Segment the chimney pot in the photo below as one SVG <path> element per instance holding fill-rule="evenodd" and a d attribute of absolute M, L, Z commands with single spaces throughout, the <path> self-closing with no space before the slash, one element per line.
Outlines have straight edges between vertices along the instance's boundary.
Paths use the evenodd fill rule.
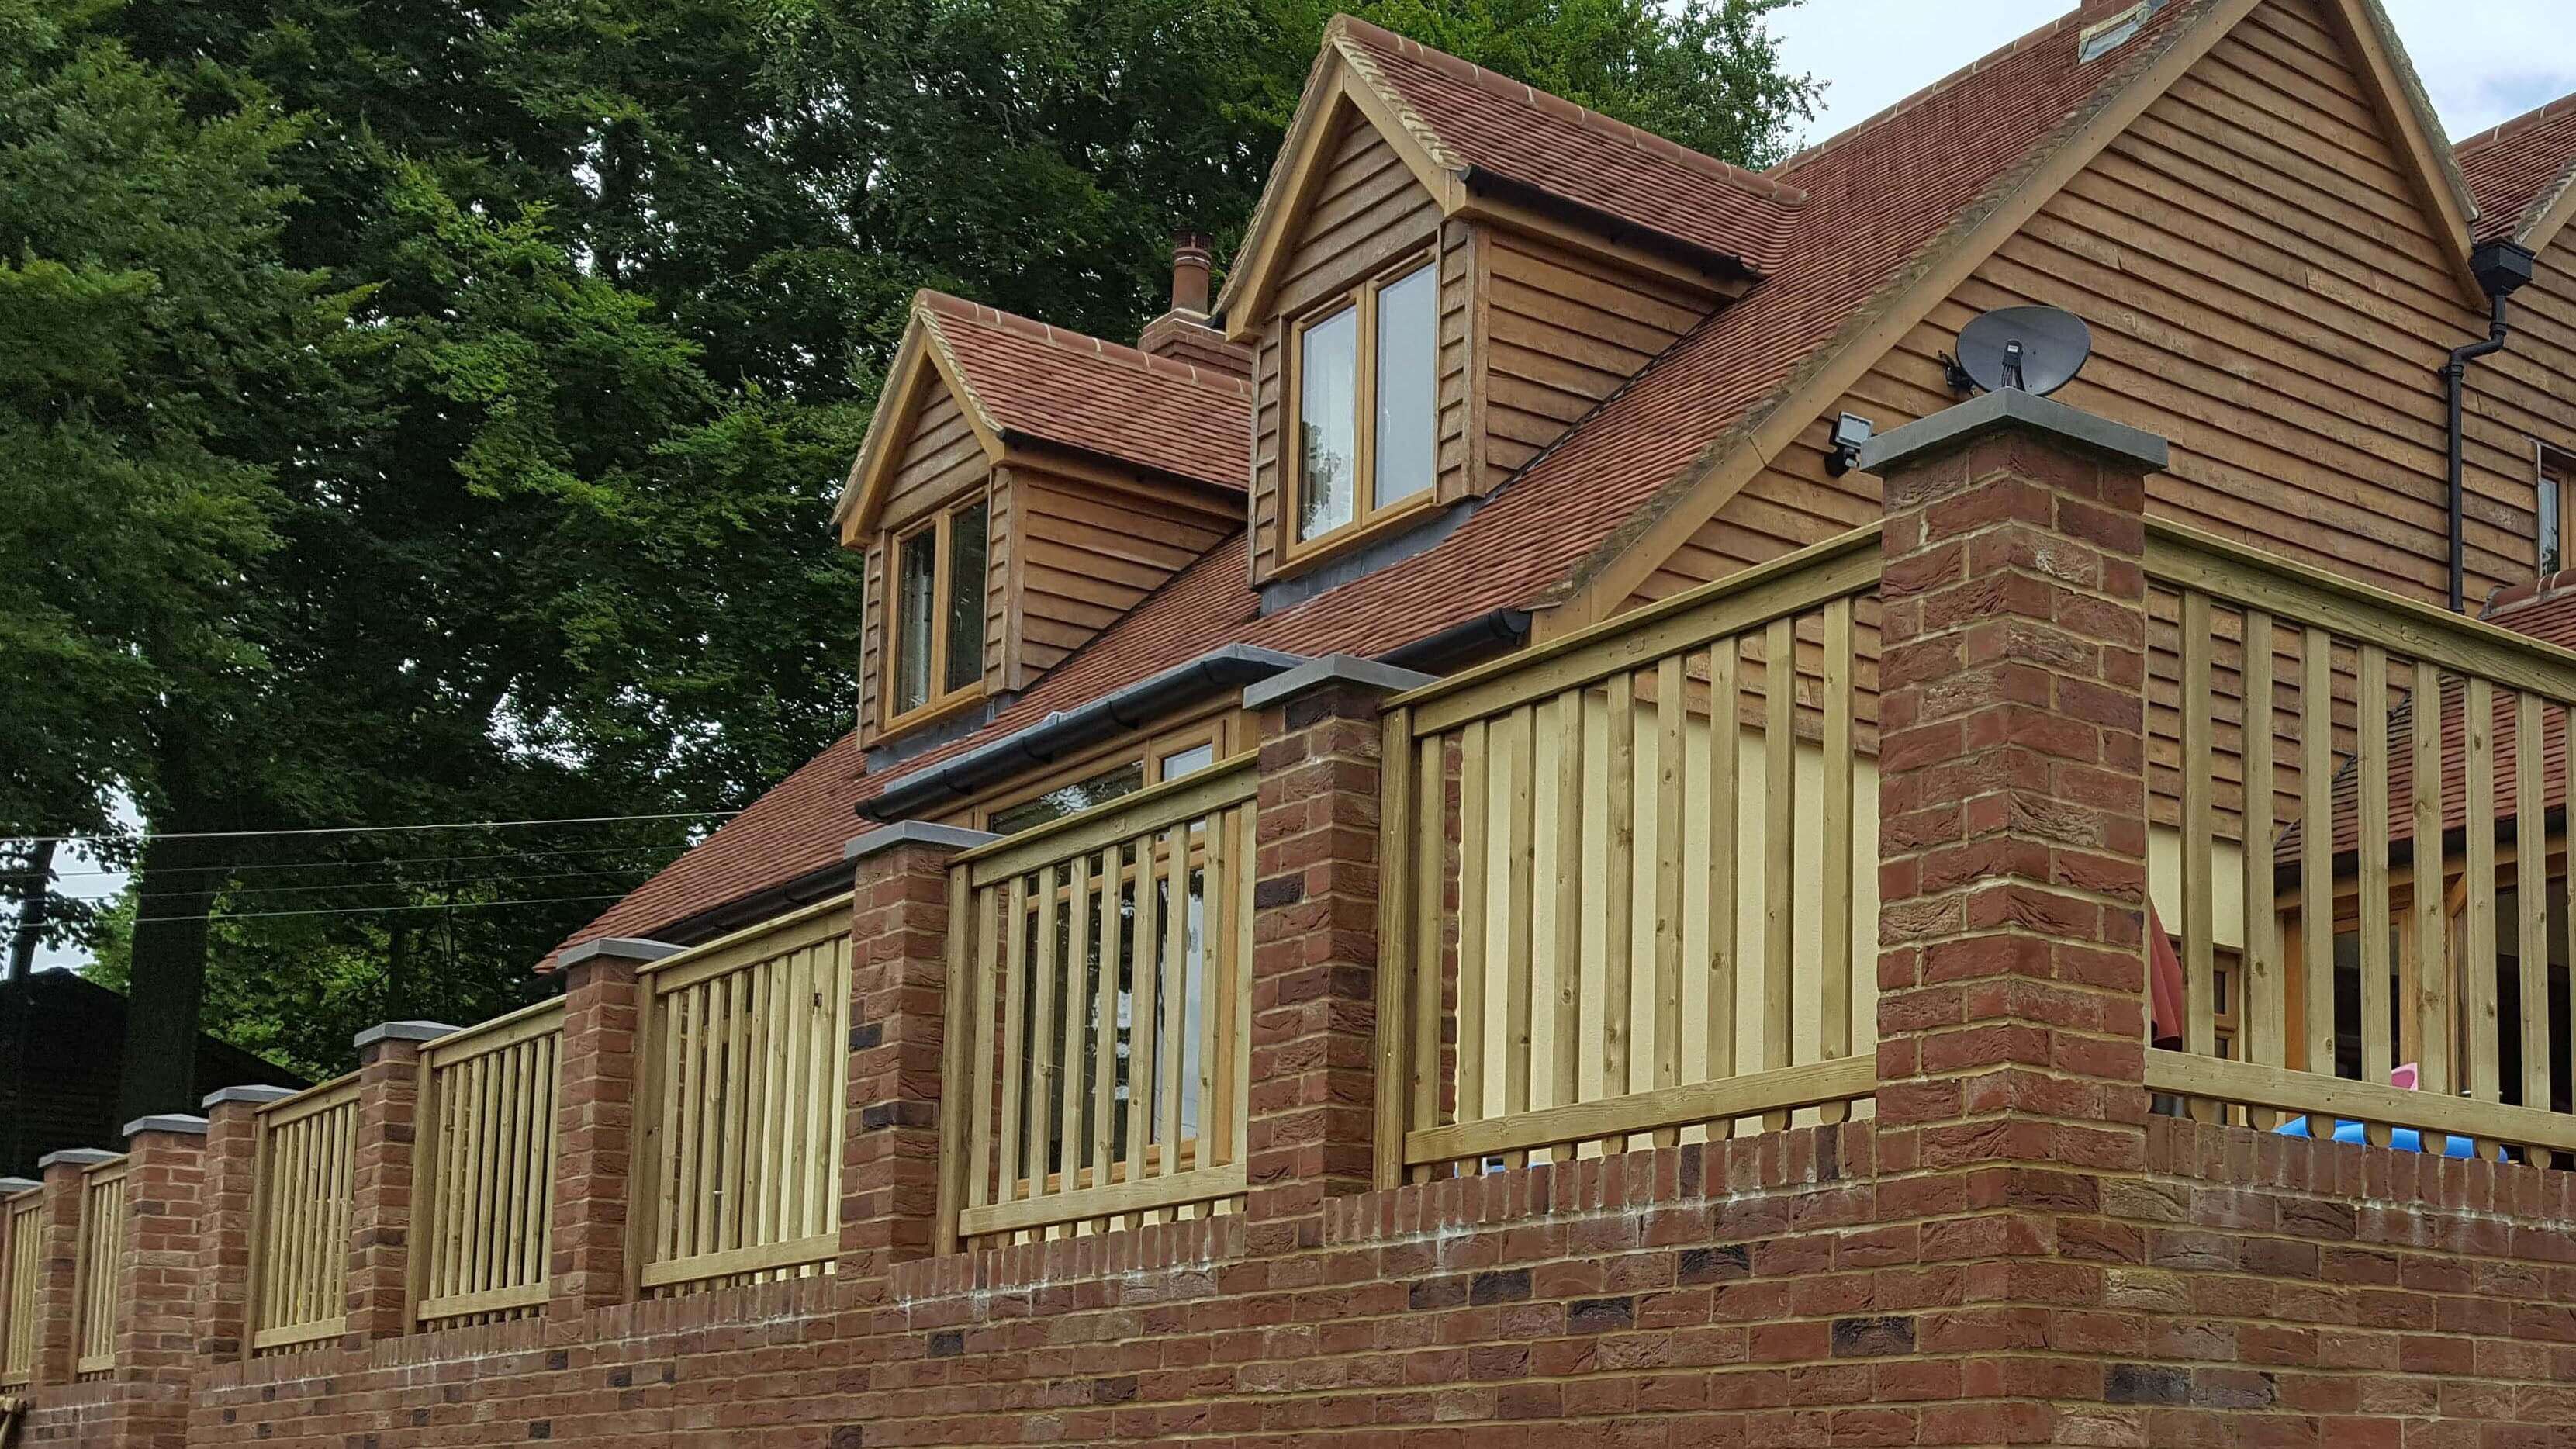
<path fill-rule="evenodd" d="M 1212 255 L 1210 238 L 1203 234 L 1183 231 L 1174 237 L 1172 273 L 1172 311 L 1203 316 L 1207 314 L 1211 296 Z"/>

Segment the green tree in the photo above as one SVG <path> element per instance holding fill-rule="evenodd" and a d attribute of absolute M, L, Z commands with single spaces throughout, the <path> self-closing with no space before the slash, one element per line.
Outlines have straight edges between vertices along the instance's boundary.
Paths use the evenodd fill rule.
<path fill-rule="evenodd" d="M 129 976 L 155 1042 L 195 1029 L 202 981 L 212 1025 L 320 1071 L 342 1064 L 349 1030 L 390 1013 L 469 1019 L 525 998 L 525 964 L 704 826 L 699 821 L 395 837 L 356 829 L 390 822 L 650 814 L 736 808 L 845 729 L 859 611 L 857 572 L 825 525 L 915 287 L 935 285 L 1115 337 L 1162 309 L 1168 235 L 1186 226 L 1237 240 L 1289 118 L 1329 11 L 1298 0 L 157 0 L 66 17 L 62 46 L 105 45 L 180 125 L 249 127 L 267 141 L 227 204 L 258 195 L 266 231 L 205 242 L 295 280 L 328 334 L 277 354 L 317 373 L 221 397 L 245 418 L 209 435 L 210 481 L 184 494 L 221 587 L 150 613 L 159 628 L 238 651 L 228 668 L 120 679 L 136 655 L 112 646 L 50 664 L 76 701 L 123 691 L 149 727 L 84 709 L 58 726 L 89 783 L 87 813 L 26 815 L 88 826 L 107 790 L 132 791 L 151 820 L 129 926 L 104 933 L 103 976 Z M 1779 70 L 1761 20 L 1791 0 L 1719 0 L 1668 11 L 1638 0 L 1359 6 L 1365 16 L 1735 160 L 1764 161 L 1813 92 Z M 181 1051 L 130 1061 L 129 1104 L 152 1109 L 186 1098 Z M 85 531 L 77 499 L 35 511 Z M 137 601 L 102 559 L 95 589 Z M 32 335 L 12 366 L 53 366 Z M 347 832 L 286 838 L 231 834 L 293 828 Z"/>

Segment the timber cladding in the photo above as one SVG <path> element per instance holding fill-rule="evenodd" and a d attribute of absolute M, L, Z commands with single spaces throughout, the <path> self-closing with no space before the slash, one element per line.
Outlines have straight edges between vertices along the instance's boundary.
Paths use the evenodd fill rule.
<path fill-rule="evenodd" d="M 2102 1443 L 2136 1445 L 2291 1443 L 2553 1446 L 2576 1410 L 2576 1272 L 2560 1224 L 2576 1209 L 2565 1174 L 2381 1153 L 2157 1119 L 2140 1175 L 2063 1175 L 2049 1204 L 2004 1217 L 1960 1215 L 1962 1178 L 1920 1172 L 1868 1122 L 1417 1186 L 1338 1200 L 1317 1248 L 1277 1258 L 1247 1257 L 1226 1218 L 901 1265 L 874 1307 L 835 1300 L 823 1279 L 598 1310 L 550 1335 L 536 1322 L 472 1328 L 214 1370 L 196 1388 L 186 1442 L 328 1449 L 547 1441 L 860 1446 L 1005 1442 L 1601 1445 Z M 32 1442 L 77 1442 L 66 1404 L 37 1412 Z M 2006 1271 L 2032 1290 L 2008 1308 L 1992 1301 Z M 2016 1244 L 2047 1243 L 2049 1260 L 2016 1264 Z"/>

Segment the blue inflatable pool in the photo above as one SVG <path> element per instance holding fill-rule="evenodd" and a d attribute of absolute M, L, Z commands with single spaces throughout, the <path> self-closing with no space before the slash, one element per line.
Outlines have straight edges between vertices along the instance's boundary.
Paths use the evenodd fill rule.
<path fill-rule="evenodd" d="M 2394 1150 L 2419 1152 L 2426 1150 L 2416 1129 L 2402 1128 L 2392 1129 L 2390 1145 Z M 2359 1121 L 2338 1120 L 2332 1139 L 2343 1143 L 2362 1144 L 2365 1140 L 2365 1125 Z M 2466 1159 L 2475 1157 L 2474 1144 L 2470 1139 L 2446 1135 L 2442 1156 Z M 2310 1137 L 2306 1118 L 2293 1116 L 2275 1129 L 2278 1135 L 2301 1138 Z"/>

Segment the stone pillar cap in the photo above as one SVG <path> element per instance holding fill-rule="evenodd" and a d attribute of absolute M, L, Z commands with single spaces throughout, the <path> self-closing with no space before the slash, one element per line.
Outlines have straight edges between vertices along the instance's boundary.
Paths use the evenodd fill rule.
<path fill-rule="evenodd" d="M 239 1085 L 220 1089 L 202 1098 L 201 1106 L 210 1109 L 227 1104 L 240 1103 L 263 1105 L 296 1095 L 298 1089 L 266 1085 Z"/>
<path fill-rule="evenodd" d="M 2013 389 L 1985 394 L 1875 437 L 1860 449 L 1857 467 L 1879 474 L 1964 448 L 1997 432 L 2017 431 L 2048 439 L 2074 451 L 2145 472 L 2163 472 L 2169 465 L 2169 447 L 2165 439 L 2048 398 Z"/>
<path fill-rule="evenodd" d="M 852 838 L 845 846 L 845 861 L 854 862 L 902 845 L 919 844 L 954 850 L 972 849 L 1003 839 L 999 834 L 918 820 L 902 820 Z"/>
<path fill-rule="evenodd" d="M 461 1028 L 441 1023 L 420 1020 L 387 1021 L 356 1034 L 354 1044 L 358 1050 L 386 1041 L 429 1042 L 457 1033 Z"/>
<path fill-rule="evenodd" d="M 1246 687 L 1242 698 L 1245 709 L 1260 709 L 1328 685 L 1354 685 L 1395 694 L 1437 683 L 1437 676 L 1389 665 L 1380 661 L 1347 654 L 1334 654 L 1317 658 Z"/>
<path fill-rule="evenodd" d="M 20 1195 L 26 1192 L 40 1189 L 42 1185 L 41 1181 L 20 1177 L 0 1177 L 0 1197 L 8 1197 Z"/>
<path fill-rule="evenodd" d="M 602 957 L 644 963 L 678 954 L 687 948 L 675 944 L 640 938 L 600 937 L 566 948 L 556 956 L 557 969 L 567 969 L 586 960 Z"/>
<path fill-rule="evenodd" d="M 129 1138 L 145 1132 L 164 1132 L 204 1136 L 208 1129 L 208 1119 L 202 1116 L 183 1114 L 155 1114 L 136 1119 L 124 1125 L 123 1134 Z"/>
<path fill-rule="evenodd" d="M 122 1154 L 105 1150 L 73 1148 L 60 1150 L 43 1155 L 38 1161 L 39 1170 L 46 1170 L 58 1165 L 70 1165 L 84 1167 L 94 1166 L 117 1159 Z"/>

